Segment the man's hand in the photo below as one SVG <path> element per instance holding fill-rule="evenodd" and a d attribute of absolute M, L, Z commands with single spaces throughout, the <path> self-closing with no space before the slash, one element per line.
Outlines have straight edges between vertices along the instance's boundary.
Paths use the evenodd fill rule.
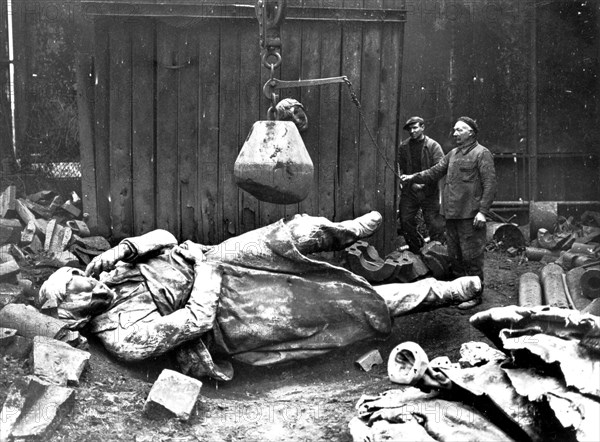
<path fill-rule="evenodd" d="M 193 242 L 189 240 L 187 240 L 180 245 L 176 247 L 177 252 L 185 259 L 195 265 L 197 265 L 206 260 L 204 253 L 205 247 L 199 244 Z"/>
<path fill-rule="evenodd" d="M 400 175 L 399 179 L 401 185 L 404 185 L 414 179 L 414 175 L 406 175 L 402 174 L 404 175 Z"/>
<path fill-rule="evenodd" d="M 129 257 L 132 252 L 129 246 L 125 244 L 120 244 L 115 247 L 106 251 L 92 259 L 92 260 L 87 266 L 85 272 L 86 276 L 93 276 L 97 277 L 102 271 L 109 271 L 115 268 L 116 263 Z"/>
<path fill-rule="evenodd" d="M 476 228 L 480 228 L 485 227 L 486 222 L 486 218 L 485 215 L 480 212 L 478 212 L 475 217 L 473 222 L 473 226 Z"/>

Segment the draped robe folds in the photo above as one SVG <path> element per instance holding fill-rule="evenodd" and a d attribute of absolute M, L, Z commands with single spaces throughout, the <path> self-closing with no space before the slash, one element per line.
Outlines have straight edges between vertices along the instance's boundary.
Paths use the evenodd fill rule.
<path fill-rule="evenodd" d="M 360 340 L 387 337 L 391 330 L 391 317 L 385 302 L 367 281 L 343 268 L 302 255 L 295 246 L 290 230 L 283 220 L 273 224 L 230 239 L 205 251 L 206 260 L 202 265 L 218 267 L 221 275 L 219 300 L 216 306 L 216 316 L 211 328 L 201 337 L 213 354 L 231 357 L 250 364 L 263 365 L 286 360 L 300 359 L 321 354 Z M 114 308 L 94 319 L 92 329 L 98 332 L 110 330 L 124 324 L 134 327 L 137 321 L 149 321 L 153 317 L 151 313 L 144 314 L 144 309 L 157 311 L 164 316 L 185 307 L 189 300 L 195 278 L 193 265 L 178 255 L 173 236 L 164 231 L 154 231 L 142 236 L 125 240 L 135 252 L 133 257 L 102 278 L 118 295 Z M 141 278 L 147 289 L 145 298 L 139 288 Z M 169 343 L 168 347 L 175 348 L 184 341 Z M 148 305 L 148 291 L 155 306 Z M 208 315 L 202 309 L 191 314 Z M 119 335 L 103 333 L 105 338 Z"/>

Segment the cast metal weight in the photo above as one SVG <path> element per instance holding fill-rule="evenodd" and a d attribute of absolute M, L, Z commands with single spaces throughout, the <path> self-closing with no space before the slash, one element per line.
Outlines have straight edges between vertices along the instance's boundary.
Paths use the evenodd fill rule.
<path fill-rule="evenodd" d="M 259 200 L 276 204 L 292 204 L 304 200 L 309 194 L 313 181 L 314 166 L 298 130 L 294 122 L 261 120 L 255 122 L 234 164 L 234 176 L 236 184 L 241 188 L 254 196 Z"/>

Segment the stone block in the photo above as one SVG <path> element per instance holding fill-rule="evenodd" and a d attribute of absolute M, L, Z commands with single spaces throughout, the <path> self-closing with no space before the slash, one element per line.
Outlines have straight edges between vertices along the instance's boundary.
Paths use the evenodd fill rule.
<path fill-rule="evenodd" d="M 27 397 L 27 391 L 29 384 L 29 379 L 18 379 L 13 382 L 9 388 L 8 393 L 0 413 L 0 442 L 4 442 L 9 441 L 12 431 L 20 416 Z"/>
<path fill-rule="evenodd" d="M 42 204 L 45 202 L 50 201 L 54 198 L 56 194 L 54 191 L 50 190 L 43 190 L 26 196 L 26 199 L 36 203 Z"/>
<path fill-rule="evenodd" d="M 55 211 L 65 203 L 65 201 L 63 197 L 59 195 L 56 195 L 52 200 L 48 206 L 48 210 L 54 215 Z"/>
<path fill-rule="evenodd" d="M 19 242 L 21 234 L 22 226 L 20 221 L 16 219 L 10 219 L 0 218 L 0 245 L 9 243 L 11 244 L 15 244 Z"/>
<path fill-rule="evenodd" d="M 14 417 L 18 413 L 10 431 L 9 439 L 15 441 L 48 440 L 54 430 L 58 427 L 65 416 L 69 414 L 73 407 L 75 400 L 75 394 L 73 389 L 48 383 L 30 376 L 26 387 L 20 385 L 17 393 L 11 403 L 15 405 L 6 410 Z"/>
<path fill-rule="evenodd" d="M 71 241 L 73 232 L 69 227 L 65 227 L 61 225 L 54 219 L 49 221 L 46 230 L 46 236 L 44 246 L 45 250 L 56 253 L 66 250 Z"/>
<path fill-rule="evenodd" d="M 0 327 L 17 329 L 19 335 L 30 338 L 37 336 L 44 336 L 61 340 L 67 336 L 70 331 L 64 321 L 41 313 L 35 308 L 31 306 L 22 304 L 7 304 L 0 312 Z"/>
<path fill-rule="evenodd" d="M 7 283 L 0 283 L 0 308 L 2 308 L 12 303 L 25 293 L 25 287 L 20 285 Z"/>
<path fill-rule="evenodd" d="M 24 247 L 24 251 L 27 253 L 33 254 L 37 254 L 43 250 L 43 244 L 38 235 L 34 235 L 34 236 L 30 244 Z"/>
<path fill-rule="evenodd" d="M 0 328 L 0 352 L 2 352 L 4 348 L 5 348 L 9 347 L 14 337 L 17 336 L 17 330 L 9 328 Z"/>
<path fill-rule="evenodd" d="M 46 219 L 52 218 L 52 212 L 46 207 L 42 205 L 26 199 L 18 199 L 18 201 L 21 201 L 24 206 L 31 212 L 36 214 Z"/>
<path fill-rule="evenodd" d="M 24 199 L 20 198 L 16 200 L 15 207 L 18 215 L 23 222 L 23 223 L 27 224 L 30 222 L 35 222 L 36 217 L 33 213 L 28 207 Z"/>
<path fill-rule="evenodd" d="M 165 369 L 161 373 L 152 387 L 144 406 L 144 412 L 150 419 L 170 418 L 174 417 L 184 421 L 189 419 L 201 390 L 202 384 L 199 380 L 189 377 L 173 370 Z"/>
<path fill-rule="evenodd" d="M 26 255 L 22 249 L 18 245 L 14 244 L 8 244 L 0 247 L 0 253 L 3 256 L 7 256 L 7 254 L 11 256 L 19 263 L 27 259 Z M 2 261 L 1 257 L 0 261 Z"/>
<path fill-rule="evenodd" d="M 15 277 L 20 271 L 20 267 L 11 255 L 9 260 L 0 263 L 0 281 L 6 281 L 10 279 Z"/>
<path fill-rule="evenodd" d="M 79 258 L 74 254 L 69 251 L 65 250 L 66 251 L 54 252 L 53 255 L 53 259 L 50 261 L 58 268 L 66 266 L 79 266 Z"/>
<path fill-rule="evenodd" d="M 4 218 L 13 211 L 15 210 L 16 192 L 16 186 L 10 184 L 0 195 L 0 217 Z"/>
<path fill-rule="evenodd" d="M 42 336 L 34 336 L 33 341 L 32 358 L 31 358 L 33 374 L 43 379 L 59 385 L 78 386 L 80 377 L 87 366 L 90 358 L 90 353 L 85 351 L 74 348 L 67 344 L 58 340 Z"/>
<path fill-rule="evenodd" d="M 79 245 L 85 249 L 101 251 L 105 251 L 111 248 L 110 244 L 106 238 L 99 236 L 86 237 L 82 237 L 75 235 L 74 240 L 75 244 Z"/>
<path fill-rule="evenodd" d="M 32 242 L 36 232 L 37 228 L 34 220 L 30 220 L 22 231 L 21 234 L 20 244 L 24 245 L 28 245 Z"/>
<path fill-rule="evenodd" d="M 18 359 L 23 359 L 29 356 L 33 344 L 32 340 L 18 335 L 16 329 L 0 328 L 0 356 L 9 356 Z"/>
<path fill-rule="evenodd" d="M 66 201 L 62 206 L 63 211 L 64 210 L 76 218 L 80 216 L 81 214 L 81 210 L 77 207 L 70 201 Z"/>

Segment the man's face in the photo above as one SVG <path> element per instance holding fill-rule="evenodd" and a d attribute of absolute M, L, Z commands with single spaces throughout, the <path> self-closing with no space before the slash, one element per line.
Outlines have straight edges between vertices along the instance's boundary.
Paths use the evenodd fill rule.
<path fill-rule="evenodd" d="M 418 140 L 423 136 L 424 130 L 425 128 L 423 124 L 417 122 L 410 125 L 407 129 L 409 133 L 411 138 L 414 140 Z"/>
<path fill-rule="evenodd" d="M 472 138 L 474 134 L 472 128 L 468 125 L 462 121 L 458 121 L 454 126 L 453 131 L 453 137 L 457 145 L 461 145 L 464 144 Z"/>

